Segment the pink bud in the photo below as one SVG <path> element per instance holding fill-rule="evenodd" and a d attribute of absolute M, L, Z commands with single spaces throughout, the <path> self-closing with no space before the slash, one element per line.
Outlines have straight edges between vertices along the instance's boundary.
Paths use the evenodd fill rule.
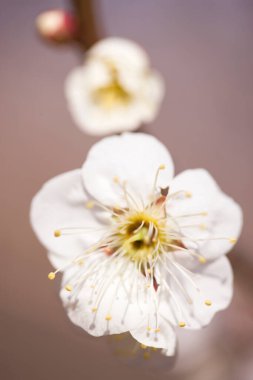
<path fill-rule="evenodd" d="M 62 43 L 67 42 L 75 38 L 77 30 L 77 23 L 76 19 L 73 14 L 65 10 L 55 9 L 57 10 L 50 10 L 42 13 L 37 16 L 36 22 L 36 26 L 38 31 L 41 36 L 47 40 L 54 42 Z"/>

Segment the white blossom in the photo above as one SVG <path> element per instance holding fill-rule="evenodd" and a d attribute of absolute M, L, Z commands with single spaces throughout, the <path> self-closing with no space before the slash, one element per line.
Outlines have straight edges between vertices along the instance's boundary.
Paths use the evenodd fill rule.
<path fill-rule="evenodd" d="M 165 146 L 150 135 L 126 133 L 120 136 L 107 137 L 92 147 L 82 168 L 61 175 L 47 182 L 33 199 L 31 210 L 31 222 L 38 237 L 48 250 L 50 260 L 57 269 L 48 276 L 53 280 L 58 272 L 63 271 L 61 298 L 71 321 L 95 336 L 129 331 L 134 338 L 143 345 L 162 349 L 166 355 L 174 355 L 177 328 L 198 329 L 208 324 L 216 312 L 229 306 L 233 290 L 233 279 L 231 267 L 225 255 L 233 246 L 240 233 L 242 222 L 241 208 L 229 197 L 223 193 L 208 172 L 202 169 L 187 170 L 173 178 L 174 171 L 172 159 Z"/>
<path fill-rule="evenodd" d="M 150 68 L 149 60 L 147 55 L 143 49 L 134 42 L 120 38 L 108 38 L 98 42 L 88 51 L 83 65 L 72 70 L 67 79 L 65 89 L 69 109 L 76 124 L 84 131 L 93 135 L 103 135 L 118 132 L 134 130 L 144 123 L 152 122 L 157 115 L 164 92 L 164 88 L 163 81 L 159 74 Z"/>

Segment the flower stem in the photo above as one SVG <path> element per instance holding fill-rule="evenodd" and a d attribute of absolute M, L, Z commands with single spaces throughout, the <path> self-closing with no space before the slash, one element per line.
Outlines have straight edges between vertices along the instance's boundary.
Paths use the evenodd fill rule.
<path fill-rule="evenodd" d="M 79 31 L 78 35 L 77 40 L 81 49 L 81 50 L 85 51 L 101 38 L 100 34 L 98 31 L 95 8 L 97 8 L 95 5 L 96 1 L 92 0 L 71 0 L 79 23 Z"/>

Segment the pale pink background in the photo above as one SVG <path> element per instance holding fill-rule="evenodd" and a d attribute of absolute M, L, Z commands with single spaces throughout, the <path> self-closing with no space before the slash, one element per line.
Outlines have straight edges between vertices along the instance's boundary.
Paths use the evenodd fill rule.
<path fill-rule="evenodd" d="M 150 55 L 153 64 L 165 77 L 167 93 L 159 118 L 145 130 L 155 135 L 167 145 L 175 160 L 177 172 L 187 168 L 204 167 L 210 171 L 224 190 L 236 199 L 243 207 L 245 218 L 244 230 L 240 241 L 230 256 L 235 270 L 235 295 L 231 308 L 217 316 L 211 326 L 201 332 L 185 335 L 180 343 L 178 363 L 170 375 L 157 370 L 155 379 L 219 380 L 250 380 L 253 376 L 252 354 L 253 322 L 252 284 L 253 249 L 252 228 L 253 224 L 252 179 L 253 151 L 252 147 L 253 97 L 253 1 L 217 0 L 195 1 L 147 0 L 143 1 L 97 0 L 97 14 L 107 35 L 116 35 L 132 38 L 144 46 Z M 59 0 L 1 0 L 0 29 L 1 57 L 0 61 L 1 83 L 0 107 L 1 113 L 1 227 L 1 301 L 0 346 L 1 380 L 92 379 L 147 379 L 153 376 L 122 364 L 111 353 L 107 341 L 90 337 L 70 323 L 61 305 L 57 284 L 47 281 L 47 274 L 51 268 L 44 250 L 34 236 L 29 224 L 29 206 L 32 197 L 46 180 L 60 173 L 79 167 L 83 162 L 89 148 L 98 139 L 84 135 L 76 128 L 67 111 L 63 90 L 64 77 L 79 61 L 78 53 L 68 48 L 52 48 L 44 44 L 37 38 L 33 24 L 35 16 L 41 11 L 63 5 Z"/>

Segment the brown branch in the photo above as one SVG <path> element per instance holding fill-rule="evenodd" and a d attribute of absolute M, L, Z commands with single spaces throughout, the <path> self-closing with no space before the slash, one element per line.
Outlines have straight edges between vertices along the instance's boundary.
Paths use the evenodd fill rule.
<path fill-rule="evenodd" d="M 96 19 L 96 1 L 92 0 L 71 0 L 75 11 L 79 26 L 77 40 L 82 50 L 86 50 L 101 38 L 100 34 L 98 31 L 98 23 Z"/>

